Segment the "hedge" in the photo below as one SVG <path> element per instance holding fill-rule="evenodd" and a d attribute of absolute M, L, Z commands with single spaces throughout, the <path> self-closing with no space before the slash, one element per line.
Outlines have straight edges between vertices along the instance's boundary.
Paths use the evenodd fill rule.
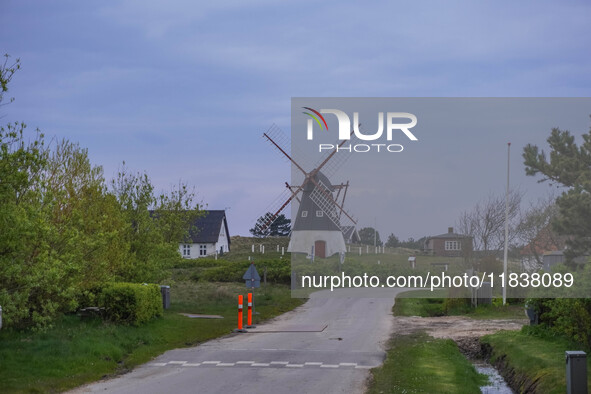
<path fill-rule="evenodd" d="M 160 287 L 155 284 L 140 284 L 119 282 L 109 283 L 102 288 L 99 298 L 99 305 L 105 308 L 105 312 L 106 318 L 112 321 L 136 325 L 142 324 L 148 321 L 154 317 L 161 316 L 163 312 L 163 308 Z"/>

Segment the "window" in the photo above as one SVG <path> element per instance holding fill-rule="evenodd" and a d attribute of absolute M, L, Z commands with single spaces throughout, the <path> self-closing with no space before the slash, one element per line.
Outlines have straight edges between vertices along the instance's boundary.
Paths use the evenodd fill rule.
<path fill-rule="evenodd" d="M 199 246 L 199 255 L 202 256 L 206 256 L 207 254 L 207 245 L 202 244 L 200 245 Z"/>
<path fill-rule="evenodd" d="M 190 257 L 191 253 L 191 245 L 189 244 L 183 244 L 182 247 L 182 256 L 186 258 L 186 257 Z"/>
<path fill-rule="evenodd" d="M 316 217 L 323 217 L 323 211 L 321 210 L 317 210 L 316 213 Z"/>
<path fill-rule="evenodd" d="M 445 241 L 445 250 L 448 251 L 454 251 L 461 250 L 461 242 L 459 241 Z"/>
<path fill-rule="evenodd" d="M 308 213 L 308 211 L 302 211 L 301 216 L 302 217 L 304 218 L 307 217 Z"/>

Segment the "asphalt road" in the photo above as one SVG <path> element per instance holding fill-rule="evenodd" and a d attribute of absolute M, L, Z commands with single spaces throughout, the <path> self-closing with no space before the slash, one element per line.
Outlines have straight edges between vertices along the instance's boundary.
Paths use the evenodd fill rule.
<path fill-rule="evenodd" d="M 116 393 L 280 393 L 363 393 L 370 369 L 381 364 L 385 357 L 384 346 L 392 330 L 393 320 L 391 310 L 397 290 L 390 289 L 373 298 L 352 295 L 348 289 L 342 289 L 326 299 L 321 292 L 314 294 L 306 304 L 248 332 L 213 340 L 196 347 L 169 351 L 123 376 L 74 389 L 71 393 L 101 392 Z"/>

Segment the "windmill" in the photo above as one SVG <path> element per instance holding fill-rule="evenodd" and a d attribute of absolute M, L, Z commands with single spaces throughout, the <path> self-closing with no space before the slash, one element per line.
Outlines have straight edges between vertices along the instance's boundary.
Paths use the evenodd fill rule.
<path fill-rule="evenodd" d="M 342 226 L 344 221 L 356 224 L 356 220 L 343 208 L 348 188 L 349 182 L 334 185 L 329 179 L 344 162 L 349 155 L 339 155 L 335 157 L 336 149 L 331 151 L 315 165 L 312 170 L 307 171 L 289 155 L 288 140 L 277 126 L 274 125 L 262 136 L 269 142 L 302 173 L 304 179 L 300 185 L 290 185 L 286 182 L 286 188 L 283 194 L 277 198 L 268 210 L 265 219 L 257 224 L 259 230 L 263 231 L 270 226 L 291 201 L 295 199 L 299 202 L 299 207 L 293 224 L 288 251 L 295 253 L 303 253 L 322 258 L 338 253 L 344 253 L 346 248 L 342 230 Z"/>

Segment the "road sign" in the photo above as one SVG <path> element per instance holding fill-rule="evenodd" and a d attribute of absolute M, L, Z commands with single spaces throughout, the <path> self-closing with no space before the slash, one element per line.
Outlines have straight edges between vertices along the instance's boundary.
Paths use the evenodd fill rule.
<path fill-rule="evenodd" d="M 249 268 L 248 268 L 246 272 L 243 276 L 247 288 L 259 288 L 260 286 L 260 276 L 257 271 L 255 266 L 252 262 Z"/>

